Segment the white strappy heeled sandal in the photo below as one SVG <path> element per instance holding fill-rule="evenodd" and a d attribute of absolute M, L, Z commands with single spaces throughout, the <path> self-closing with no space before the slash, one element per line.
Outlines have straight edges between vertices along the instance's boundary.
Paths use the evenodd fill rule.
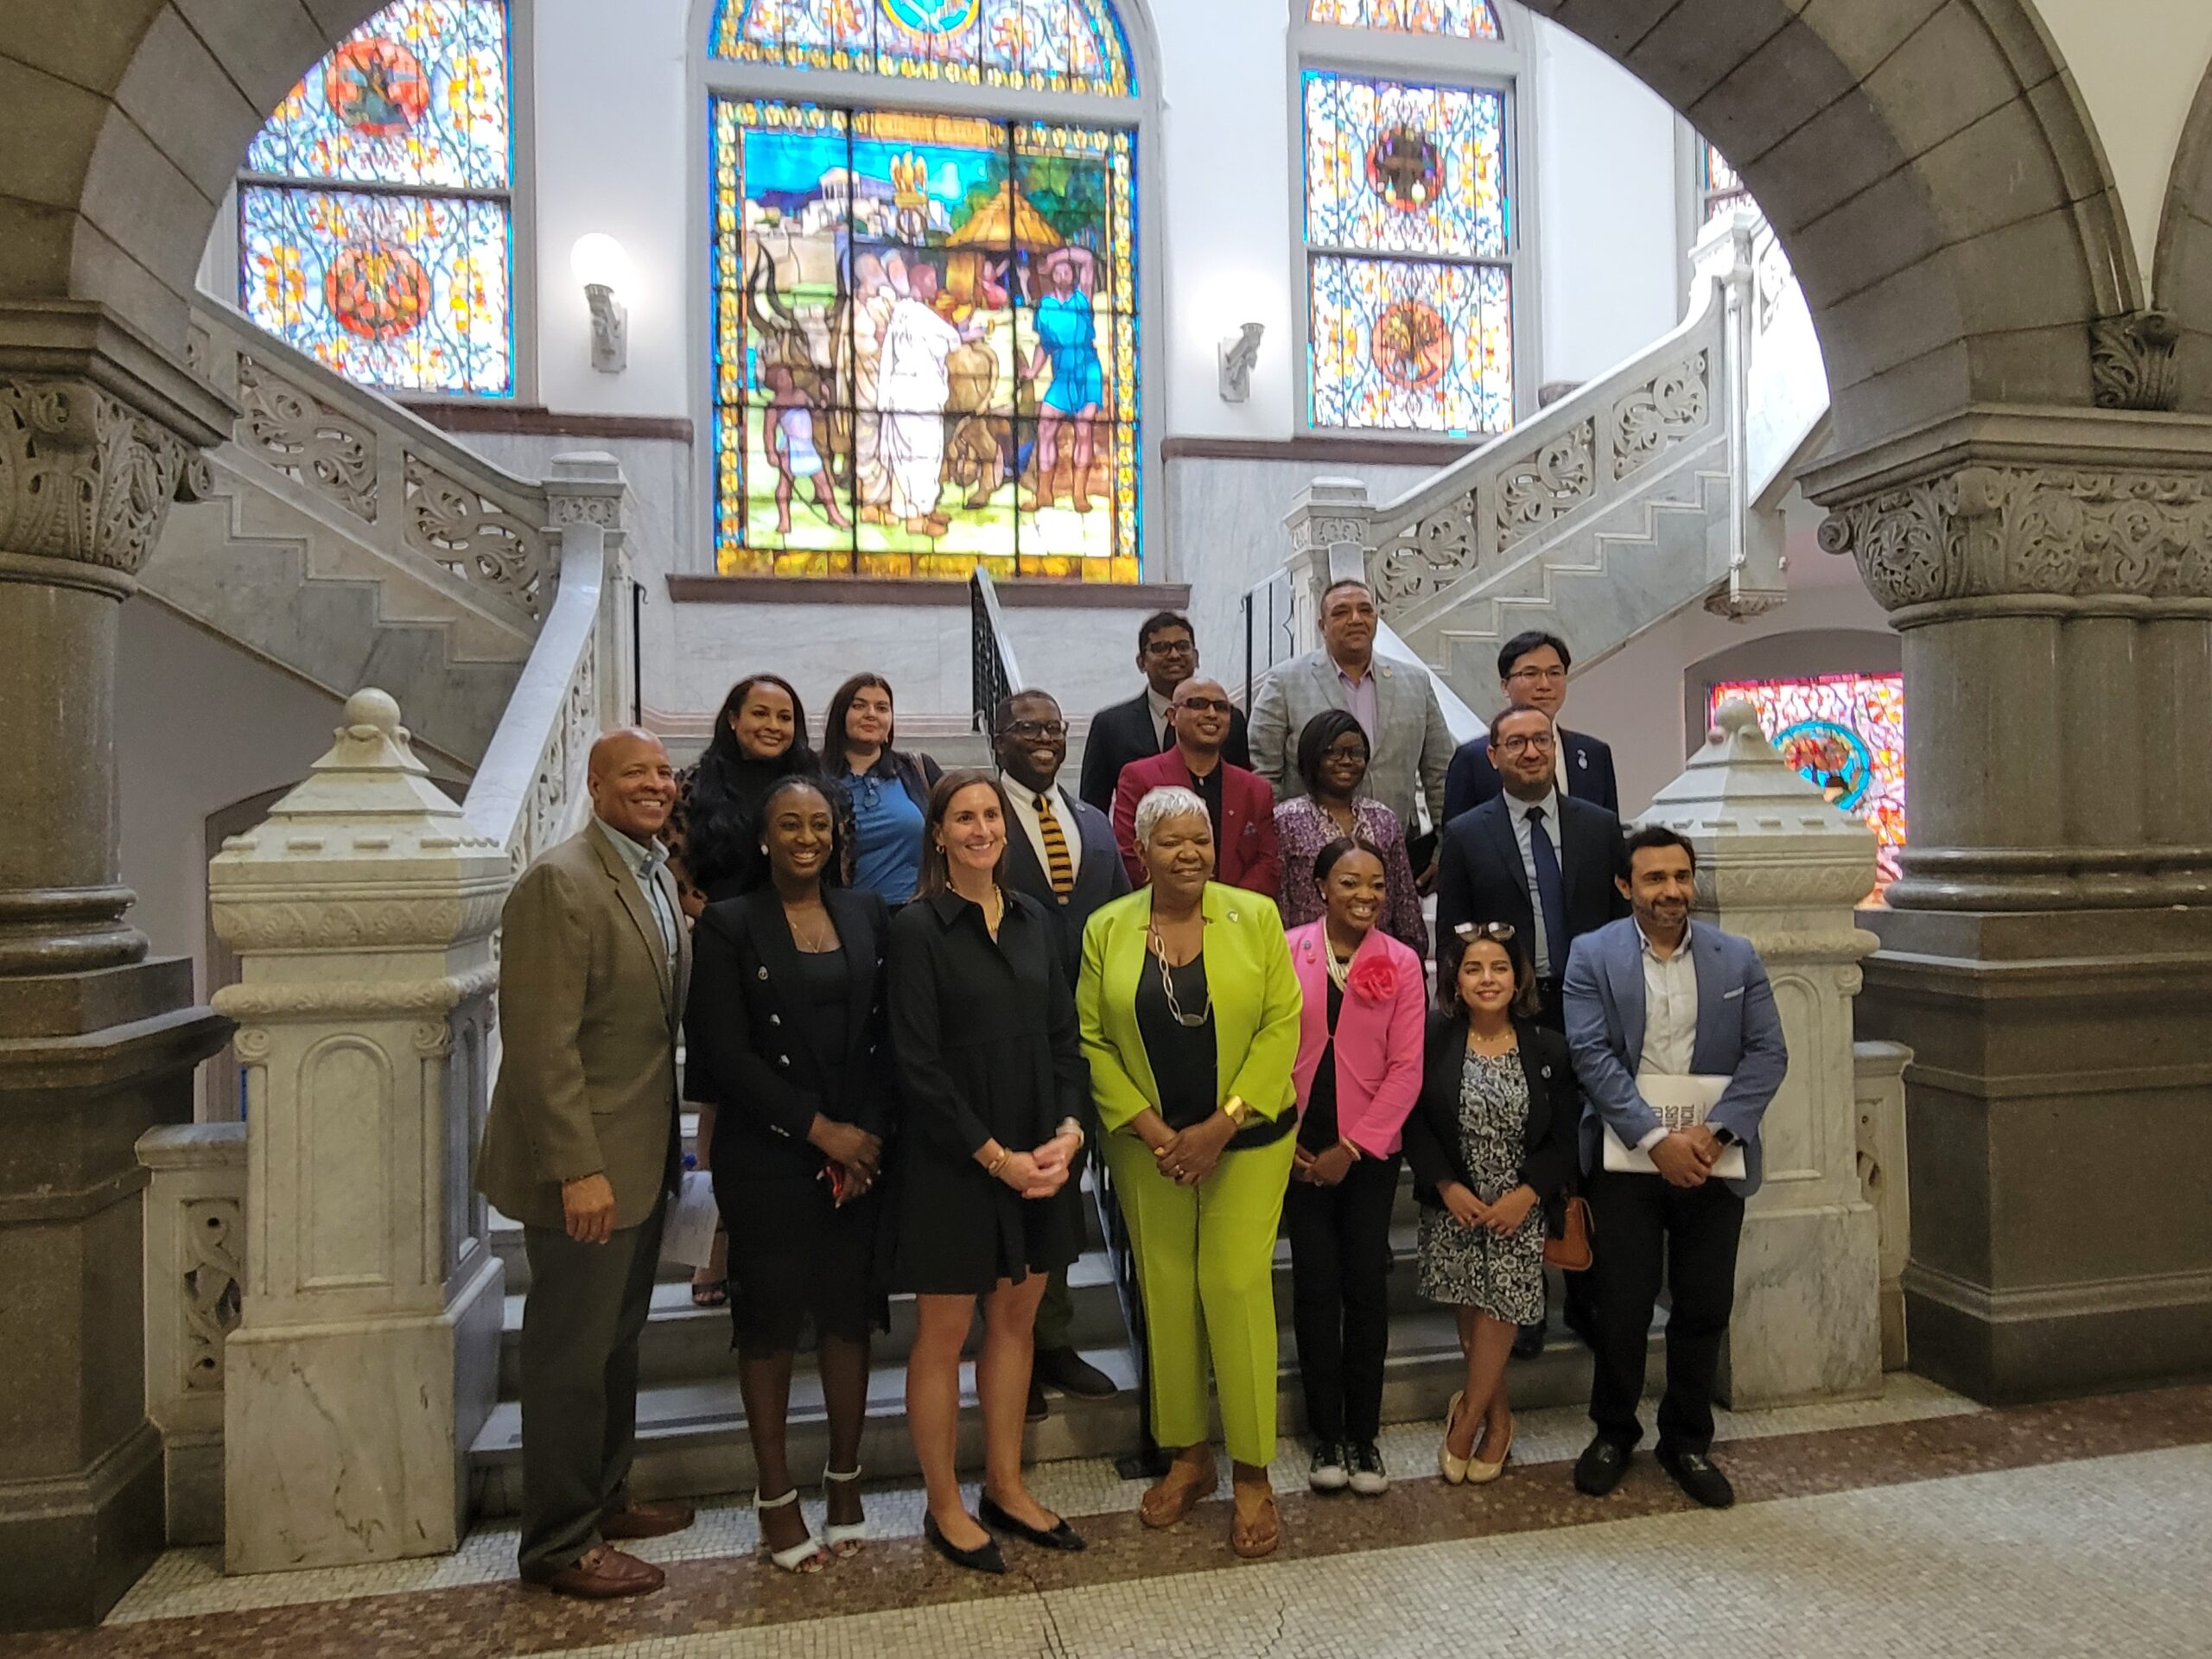
<path fill-rule="evenodd" d="M 825 1520 L 823 1538 L 830 1552 L 839 1559 L 849 1559 L 870 1536 L 867 1520 L 849 1524 L 830 1523 Z M 860 1480 L 861 1470 L 858 1464 L 849 1471 L 834 1472 L 825 1465 L 823 1477 L 826 1493 L 829 1483 L 852 1483 Z"/>
<path fill-rule="evenodd" d="M 810 1535 L 786 1550 L 772 1550 L 766 1544 L 764 1529 L 762 1549 L 774 1567 L 785 1572 L 808 1574 L 821 1572 L 830 1559 L 821 1541 Z M 799 1496 L 796 1486 L 779 1498 L 764 1501 L 757 1491 L 753 1504 L 757 1517 L 762 1514 L 795 1504 Z"/>

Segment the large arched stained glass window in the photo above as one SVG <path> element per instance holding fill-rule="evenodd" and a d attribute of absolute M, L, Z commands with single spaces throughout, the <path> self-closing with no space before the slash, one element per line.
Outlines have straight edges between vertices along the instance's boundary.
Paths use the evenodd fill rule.
<path fill-rule="evenodd" d="M 1431 35 L 1496 41 L 1503 38 L 1497 16 L 1488 0 L 1308 0 L 1308 22 L 1403 33 Z"/>
<path fill-rule="evenodd" d="M 394 391 L 503 397 L 515 393 L 510 22 L 505 0 L 398 0 L 358 29 L 294 89 L 251 143 L 238 186 L 240 307 L 253 321 L 358 383 Z"/>
<path fill-rule="evenodd" d="M 1713 686 L 1708 696 L 1707 724 L 1713 722 L 1722 704 L 1732 698 L 1747 698 L 1758 709 L 1762 730 L 1786 760 L 1838 805 L 1864 818 L 1876 834 L 1878 866 L 1877 894 L 1897 878 L 1899 854 L 1906 843 L 1905 715 L 1903 676 L 1892 674 L 1833 675 L 1790 679 L 1723 683 Z"/>
<path fill-rule="evenodd" d="M 709 102 L 712 210 L 714 500 L 717 569 L 728 575 L 964 577 L 979 563 L 995 575 L 1133 582 L 1141 577 L 1136 141 L 1132 128 L 993 109 L 993 88 L 1023 93 L 1128 92 L 1133 84 L 1120 23 L 1101 0 L 727 0 L 710 36 L 719 55 L 845 73 L 817 103 L 715 90 Z M 899 109 L 893 76 L 975 85 L 975 109 Z"/>

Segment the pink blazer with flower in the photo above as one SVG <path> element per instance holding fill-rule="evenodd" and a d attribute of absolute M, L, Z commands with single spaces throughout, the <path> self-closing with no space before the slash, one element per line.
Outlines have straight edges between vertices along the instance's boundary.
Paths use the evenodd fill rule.
<path fill-rule="evenodd" d="M 1336 1033 L 1335 1058 L 1339 1133 L 1366 1155 L 1387 1158 L 1400 1149 L 1402 1127 L 1419 1098 L 1423 1077 L 1426 995 L 1425 964 L 1410 948 L 1378 928 L 1370 931 L 1353 958 Z M 1324 920 L 1291 930 L 1287 939 L 1304 998 L 1299 1053 L 1294 1069 L 1297 1109 L 1303 1115 L 1322 1053 L 1328 1044 L 1327 1010 L 1329 985 Z"/>

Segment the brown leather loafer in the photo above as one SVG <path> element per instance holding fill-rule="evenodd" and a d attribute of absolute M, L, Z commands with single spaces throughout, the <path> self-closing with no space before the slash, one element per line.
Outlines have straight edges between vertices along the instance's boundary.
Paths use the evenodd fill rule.
<path fill-rule="evenodd" d="M 631 1503 L 602 1516 L 600 1527 L 601 1537 L 607 1540 L 638 1540 L 669 1535 L 688 1529 L 695 1521 L 695 1510 L 692 1505 L 671 1501 Z"/>
<path fill-rule="evenodd" d="M 594 1548 L 570 1566 L 525 1572 L 524 1580 L 558 1594 L 589 1599 L 607 1599 L 652 1592 L 664 1586 L 666 1576 L 661 1568 L 603 1544 Z"/>

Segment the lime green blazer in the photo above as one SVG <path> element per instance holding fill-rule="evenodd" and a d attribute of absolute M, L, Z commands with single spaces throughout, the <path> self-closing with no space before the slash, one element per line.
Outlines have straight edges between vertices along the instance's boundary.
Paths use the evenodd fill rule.
<path fill-rule="evenodd" d="M 1262 1116 L 1276 1119 L 1294 1104 L 1294 1068 L 1300 1046 L 1302 995 L 1276 906 L 1271 899 L 1210 881 L 1201 898 L 1205 926 L 1203 951 L 1214 1015 L 1223 1099 L 1238 1096 Z M 1139 976 L 1151 966 L 1146 941 L 1151 917 L 1152 891 L 1146 887 L 1094 912 L 1086 927 L 1077 1001 L 1082 1046 L 1089 1062 L 1093 1097 L 1102 1126 L 1107 1133 L 1123 1129 L 1145 1109 L 1159 1108 L 1157 1087 L 1135 1012 Z"/>

